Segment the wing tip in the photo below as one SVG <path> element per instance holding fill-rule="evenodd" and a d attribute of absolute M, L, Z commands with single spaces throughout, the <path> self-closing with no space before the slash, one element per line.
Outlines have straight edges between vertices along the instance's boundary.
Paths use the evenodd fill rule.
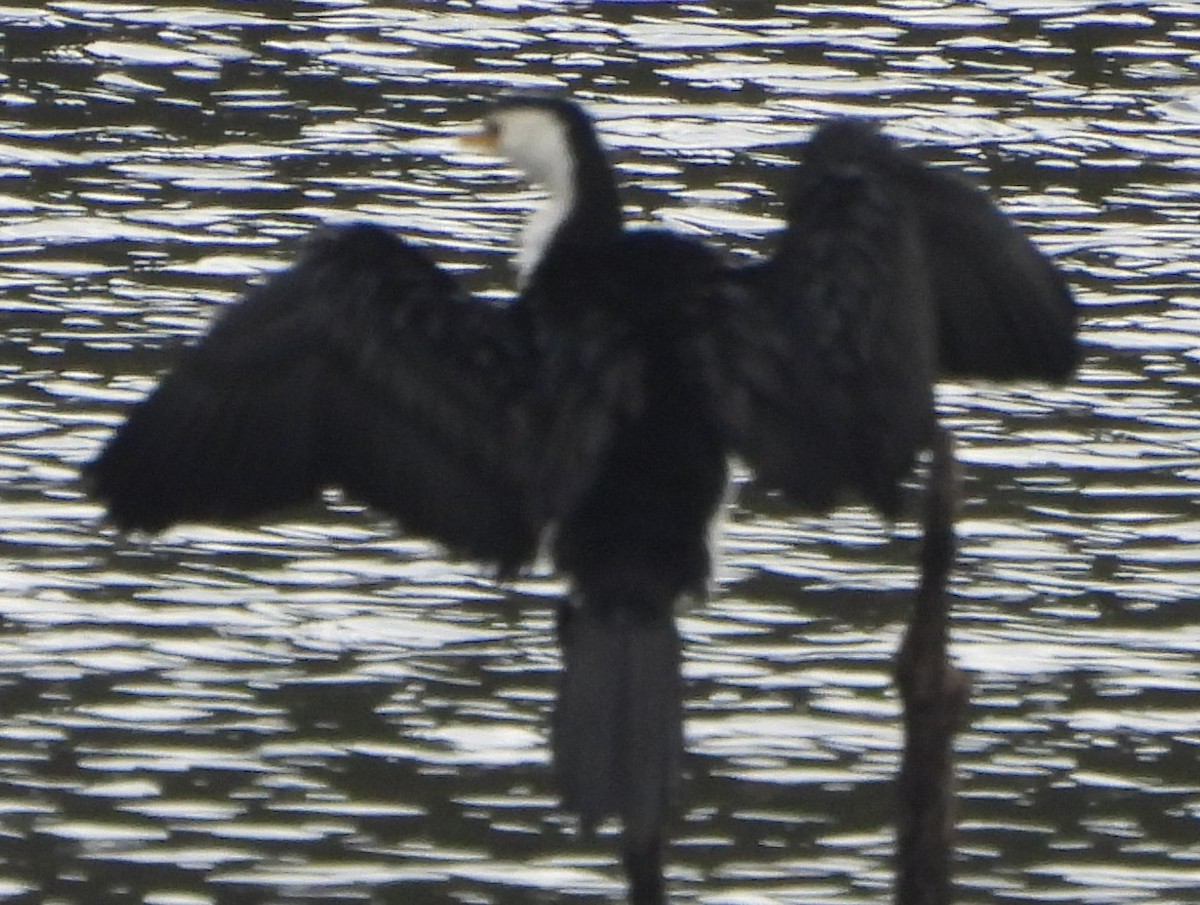
<path fill-rule="evenodd" d="M 153 500 L 160 495 L 147 493 L 138 481 L 128 480 L 128 470 L 115 467 L 107 447 L 100 455 L 80 467 L 79 479 L 85 494 L 104 508 L 103 523 L 112 526 L 121 534 L 140 532 L 156 535 L 174 524 L 178 519 L 160 505 L 154 505 Z"/>

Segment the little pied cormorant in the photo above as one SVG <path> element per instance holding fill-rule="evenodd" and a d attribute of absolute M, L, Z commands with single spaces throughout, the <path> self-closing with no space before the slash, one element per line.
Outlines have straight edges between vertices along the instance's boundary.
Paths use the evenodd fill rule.
<path fill-rule="evenodd" d="M 565 100 L 519 97 L 499 101 L 485 118 L 485 139 L 550 195 L 526 226 L 518 262 L 520 297 L 505 307 L 475 301 L 419 250 L 379 226 L 328 228 L 309 241 L 300 258 L 220 314 L 203 340 L 187 350 L 85 471 L 119 528 L 157 531 L 177 521 L 249 518 L 310 500 L 333 484 L 458 554 L 493 563 L 506 575 L 532 560 L 541 538 L 551 535 L 554 564 L 572 583 L 558 623 L 565 663 L 553 725 L 553 746 L 564 802 L 589 824 L 606 815 L 620 816 L 633 903 L 662 902 L 661 849 L 683 752 L 680 647 L 672 607 L 682 595 L 704 593 L 710 569 L 707 531 L 726 484 L 726 458 L 737 453 L 765 484 L 818 512 L 856 495 L 888 515 L 897 514 L 900 482 L 936 430 L 932 388 L 939 375 L 1062 380 L 1076 365 L 1074 300 L 1059 273 L 979 191 L 945 172 L 929 169 L 863 123 L 839 119 L 820 128 L 802 151 L 787 204 L 787 225 L 770 259 L 732 268 L 702 243 L 660 230 L 625 230 L 613 174 L 584 111 Z"/>

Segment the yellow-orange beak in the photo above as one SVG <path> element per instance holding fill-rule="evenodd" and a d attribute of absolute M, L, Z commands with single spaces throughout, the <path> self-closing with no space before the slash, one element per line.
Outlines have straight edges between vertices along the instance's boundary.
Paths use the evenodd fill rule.
<path fill-rule="evenodd" d="M 499 143 L 497 130 L 485 121 L 479 131 L 460 136 L 459 141 L 463 147 L 474 152 L 499 156 Z"/>

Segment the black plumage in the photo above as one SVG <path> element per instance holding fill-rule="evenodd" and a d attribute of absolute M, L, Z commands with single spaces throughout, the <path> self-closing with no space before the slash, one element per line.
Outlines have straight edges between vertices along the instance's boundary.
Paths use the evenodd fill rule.
<path fill-rule="evenodd" d="M 1076 362 L 1074 301 L 1056 269 L 975 188 L 924 166 L 860 122 L 836 121 L 818 131 L 802 155 L 788 201 L 788 224 L 770 258 L 749 267 L 731 268 L 703 244 L 662 231 L 623 231 L 615 182 L 585 113 L 566 101 L 518 98 L 501 103 L 488 118 L 490 132 L 563 202 L 558 220 L 540 225 L 546 247 L 530 257 L 519 298 L 504 307 L 469 298 L 418 250 L 379 227 L 361 225 L 327 230 L 308 243 L 299 261 L 226 310 L 128 419 L 86 472 L 118 527 L 158 530 L 175 521 L 251 517 L 310 499 L 335 484 L 455 552 L 513 571 L 529 561 L 548 534 L 555 565 L 572 583 L 558 620 L 565 665 L 552 732 L 563 801 L 589 824 L 609 814 L 622 817 L 633 902 L 662 901 L 661 846 L 682 759 L 680 647 L 672 610 L 682 595 L 703 596 L 710 574 L 707 530 L 724 491 L 728 455 L 744 457 L 761 481 L 811 510 L 859 496 L 890 516 L 899 510 L 899 483 L 936 430 L 932 388 L 939 374 L 1062 380 Z"/>
<path fill-rule="evenodd" d="M 693 347 L 701 307 L 718 303 L 721 269 L 715 257 L 701 246 L 662 232 L 625 233 L 607 242 L 552 249 L 535 276 L 528 295 L 554 337 L 555 350 L 547 361 L 550 386 L 569 388 L 548 398 L 555 422 L 540 471 L 557 530 L 553 546 L 554 563 L 572 579 L 571 599 L 561 608 L 559 630 L 565 663 L 553 727 L 555 761 L 565 804 L 590 824 L 609 813 L 621 816 L 625 831 L 625 857 L 635 903 L 661 900 L 661 846 L 683 755 L 682 694 L 679 641 L 672 611 L 682 595 L 703 596 L 711 570 L 707 531 L 726 485 L 726 448 Z M 588 376 L 584 392 L 576 392 L 581 365 Z M 588 439 L 583 450 L 577 446 L 581 425 Z M 613 403 L 597 410 L 597 398 Z"/>
<path fill-rule="evenodd" d="M 699 344 L 730 445 L 752 465 L 760 482 L 783 489 L 800 505 L 820 511 L 847 499 L 862 498 L 889 517 L 898 514 L 899 484 L 934 431 L 933 386 L 939 376 L 1062 381 L 1075 369 L 1076 304 L 1061 274 L 977 189 L 953 175 L 926 167 L 863 122 L 839 119 L 820 128 L 805 148 L 787 197 L 787 225 L 771 258 L 731 274 L 718 306 L 709 309 Z"/>
<path fill-rule="evenodd" d="M 322 487 L 336 485 L 400 518 L 410 530 L 435 536 L 457 553 L 490 561 L 509 571 L 531 558 L 538 540 L 526 510 L 526 482 L 520 460 L 510 452 L 520 445 L 521 401 L 532 379 L 528 332 L 517 312 L 474 302 L 416 249 L 376 226 L 358 225 L 322 232 L 307 243 L 299 261 L 221 312 L 202 341 L 185 351 L 152 395 L 136 407 L 86 473 L 119 528 L 158 531 L 178 521 L 241 519 L 311 501 Z"/>

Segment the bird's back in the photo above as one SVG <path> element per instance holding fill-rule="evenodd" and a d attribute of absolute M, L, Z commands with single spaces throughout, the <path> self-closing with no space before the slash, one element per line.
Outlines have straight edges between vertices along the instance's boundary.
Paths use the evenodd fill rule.
<path fill-rule="evenodd" d="M 587 394 L 610 394 L 616 403 L 607 409 L 605 425 L 572 424 L 573 431 L 593 429 L 610 441 L 584 486 L 577 488 L 561 519 L 556 554 L 560 567 L 574 575 L 612 588 L 611 600 L 637 593 L 664 606 L 684 591 L 700 591 L 708 578 L 707 524 L 724 490 L 725 455 L 708 388 L 696 364 L 694 323 L 704 295 L 718 284 L 719 260 L 701 244 L 660 231 L 627 231 L 608 242 L 562 249 L 541 267 L 529 295 L 546 355 L 545 389 L 556 413 L 569 411 L 576 396 L 583 410 Z M 550 461 L 560 458 L 552 444 L 543 451 Z"/>

